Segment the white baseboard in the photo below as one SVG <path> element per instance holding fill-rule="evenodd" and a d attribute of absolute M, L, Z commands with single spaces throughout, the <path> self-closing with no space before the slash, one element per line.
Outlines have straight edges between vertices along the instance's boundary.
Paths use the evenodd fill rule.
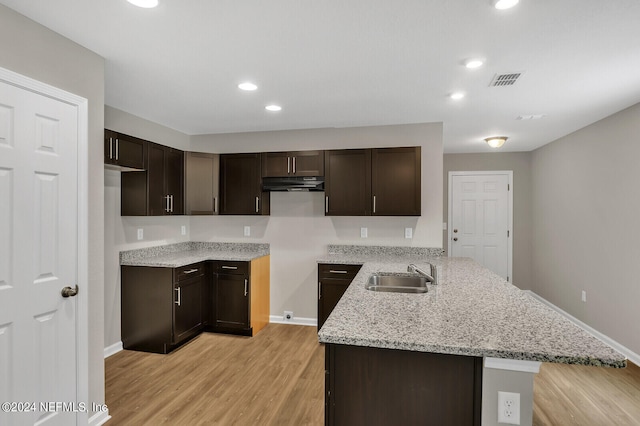
<path fill-rule="evenodd" d="M 274 323 L 294 325 L 317 326 L 317 318 L 308 318 L 294 317 L 290 320 L 285 320 L 283 316 L 275 315 L 271 315 L 269 322 Z"/>
<path fill-rule="evenodd" d="M 105 424 L 111 417 L 109 414 L 108 410 L 106 411 L 102 411 L 95 413 L 90 419 L 89 417 L 88 425 L 91 426 L 99 426 Z"/>
<path fill-rule="evenodd" d="M 123 350 L 123 345 L 121 341 L 116 343 L 105 348 L 104 349 L 104 357 L 105 359 L 109 357 L 114 354 Z"/>
<path fill-rule="evenodd" d="M 640 367 L 640 355 L 636 353 L 600 332 L 583 322 L 573 316 L 530 290 L 523 290 L 539 301 L 554 310 L 568 319 L 576 325 L 594 336 L 627 357 L 627 359 Z"/>

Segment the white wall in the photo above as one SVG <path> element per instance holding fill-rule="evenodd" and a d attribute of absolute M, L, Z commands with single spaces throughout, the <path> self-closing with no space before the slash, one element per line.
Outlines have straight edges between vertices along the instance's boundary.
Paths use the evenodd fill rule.
<path fill-rule="evenodd" d="M 86 402 L 104 403 L 104 373 L 103 350 L 104 317 L 103 286 L 103 252 L 104 248 L 103 213 L 103 174 L 104 60 L 98 55 L 1 5 L 0 6 L 0 66 L 75 94 L 88 99 L 89 120 L 88 124 L 89 210 L 89 283 L 80 283 L 80 288 L 88 291 L 89 307 L 89 375 L 88 392 L 90 401 Z"/>
<path fill-rule="evenodd" d="M 294 311 L 294 318 L 317 318 L 317 275 L 316 259 L 325 254 L 328 244 L 349 244 L 442 247 L 442 155 L 442 123 L 331 129 L 322 129 L 192 136 L 192 150 L 221 153 L 401 146 L 422 146 L 422 217 L 324 217 L 324 193 L 271 193 L 271 215 L 266 217 L 243 216 L 191 217 L 191 240 L 206 241 L 230 241 L 265 242 L 271 244 L 271 315 L 282 315 L 285 310 Z M 404 227 L 414 228 L 414 237 L 411 241 L 404 238 Z M 360 227 L 368 227 L 368 239 L 360 239 Z M 251 238 L 243 237 L 243 228 L 251 225 Z"/>
<path fill-rule="evenodd" d="M 532 155 L 532 198 L 533 214 L 532 251 L 533 291 L 592 327 L 635 352 L 640 354 L 640 318 L 637 310 L 640 305 L 640 245 L 633 239 L 639 237 L 640 199 L 640 104 L 635 105 L 534 151 Z M 581 293 L 584 289 L 587 293 L 587 303 L 581 302 Z"/>

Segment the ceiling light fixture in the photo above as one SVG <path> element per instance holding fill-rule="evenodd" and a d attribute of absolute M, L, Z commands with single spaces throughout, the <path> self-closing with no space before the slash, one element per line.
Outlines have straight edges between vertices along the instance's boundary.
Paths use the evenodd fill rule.
<path fill-rule="evenodd" d="M 268 105 L 264 108 L 267 110 L 273 112 L 281 111 L 282 108 L 280 106 L 272 104 L 273 105 Z"/>
<path fill-rule="evenodd" d="M 464 98 L 465 94 L 462 92 L 455 92 L 451 94 L 450 95 L 449 97 L 453 100 L 459 100 L 463 98 Z"/>
<path fill-rule="evenodd" d="M 255 83 L 247 82 L 245 82 L 238 85 L 238 88 L 245 91 L 253 91 L 257 89 L 257 85 L 253 84 Z"/>
<path fill-rule="evenodd" d="M 158 4 L 158 0 L 126 0 L 130 3 L 136 6 L 143 8 L 153 8 L 157 6 Z"/>
<path fill-rule="evenodd" d="M 490 147 L 494 148 L 498 148 L 502 147 L 508 138 L 505 136 L 494 136 L 492 137 L 486 138 L 484 139 Z"/>
<path fill-rule="evenodd" d="M 471 69 L 479 68 L 484 63 L 482 59 L 474 58 L 470 59 L 467 59 L 464 63 L 465 67 Z"/>
<path fill-rule="evenodd" d="M 494 7 L 497 9 L 502 10 L 511 8 L 518 4 L 519 0 L 493 0 L 492 2 Z"/>

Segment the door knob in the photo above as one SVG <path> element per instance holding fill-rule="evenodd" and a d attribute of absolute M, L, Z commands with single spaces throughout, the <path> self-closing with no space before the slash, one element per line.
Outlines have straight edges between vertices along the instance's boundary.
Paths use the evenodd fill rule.
<path fill-rule="evenodd" d="M 455 237 L 454 236 L 453 241 L 457 241 L 458 239 L 459 238 Z"/>
<path fill-rule="evenodd" d="M 67 286 L 62 289 L 61 292 L 62 297 L 66 298 L 76 296 L 78 292 L 78 285 L 75 285 L 75 288 L 74 288 Z"/>

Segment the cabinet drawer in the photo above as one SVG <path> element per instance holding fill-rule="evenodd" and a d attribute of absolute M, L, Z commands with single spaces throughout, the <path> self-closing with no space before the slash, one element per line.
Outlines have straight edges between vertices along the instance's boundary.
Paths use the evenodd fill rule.
<path fill-rule="evenodd" d="M 205 265 L 202 261 L 201 263 L 192 264 L 180 267 L 174 269 L 174 281 L 179 282 L 188 279 L 193 278 L 204 275 L 205 269 Z"/>
<path fill-rule="evenodd" d="M 344 279 L 352 280 L 357 274 L 361 268 L 362 265 L 338 264 L 318 264 L 318 273 L 319 279 L 327 278 Z"/>
<path fill-rule="evenodd" d="M 216 272 L 219 273 L 229 274 L 248 275 L 249 273 L 249 262 L 243 261 L 218 261 L 216 264 Z"/>

